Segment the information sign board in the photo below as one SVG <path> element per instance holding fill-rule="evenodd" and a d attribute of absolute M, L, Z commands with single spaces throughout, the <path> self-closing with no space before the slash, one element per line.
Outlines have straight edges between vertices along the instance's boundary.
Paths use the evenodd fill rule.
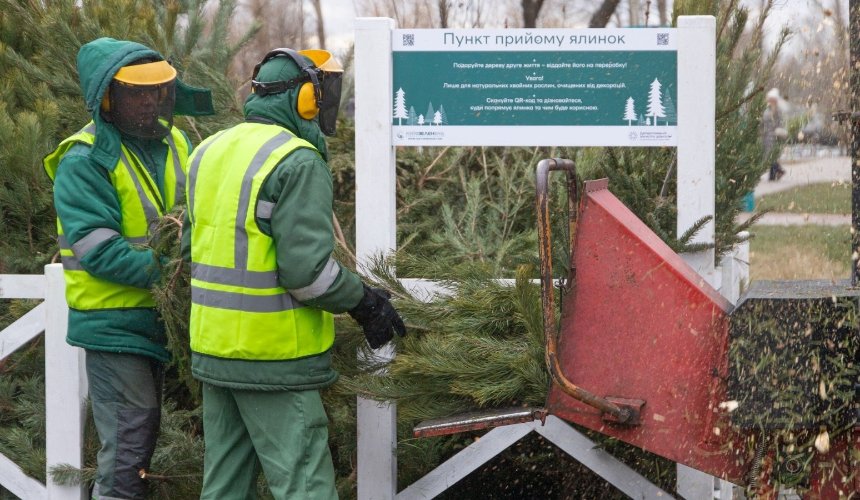
<path fill-rule="evenodd" d="M 677 63 L 676 30 L 672 28 L 629 28 L 625 29 L 449 30 L 400 29 L 392 32 L 393 70 L 392 129 L 394 145 L 597 146 L 672 146 L 677 144 Z"/>

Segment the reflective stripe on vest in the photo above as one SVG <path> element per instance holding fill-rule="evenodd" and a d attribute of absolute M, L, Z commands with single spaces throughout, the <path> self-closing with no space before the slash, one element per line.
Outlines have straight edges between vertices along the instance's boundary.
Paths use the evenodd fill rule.
<path fill-rule="evenodd" d="M 271 215 L 274 205 L 269 208 L 256 202 L 262 184 L 272 171 L 290 154 L 298 148 L 313 148 L 308 142 L 297 138 L 281 127 L 266 124 L 244 123 L 209 138 L 199 146 L 189 160 L 188 193 L 192 256 L 191 282 L 192 298 L 190 327 L 191 347 L 194 352 L 223 358 L 251 360 L 287 360 L 320 354 L 331 347 L 334 337 L 333 318 L 330 313 L 300 303 L 320 294 L 330 287 L 340 268 L 332 259 L 317 279 L 309 286 L 289 292 L 279 285 L 274 241 L 257 227 L 254 216 Z"/>
<path fill-rule="evenodd" d="M 68 243 L 63 231 L 61 219 L 57 220 L 58 237 L 66 284 L 66 297 L 71 308 L 82 310 L 154 307 L 154 301 L 149 290 L 115 283 L 92 276 L 83 267 L 80 262 L 90 252 L 103 243 L 117 237 L 121 237 L 131 244 L 147 244 L 151 227 L 160 216 L 182 201 L 186 177 L 184 168 L 188 157 L 188 145 L 186 139 L 178 129 L 173 128 L 165 140 L 168 147 L 165 169 L 164 201 L 153 179 L 137 157 L 123 146 L 121 150 L 119 162 L 108 174 L 119 199 L 121 211 L 121 232 L 106 228 L 96 228 L 72 245 Z M 61 142 L 59 146 L 43 160 L 48 176 L 53 180 L 62 158 L 70 148 L 79 143 L 91 146 L 95 140 L 95 124 L 91 122 L 80 131 Z"/>

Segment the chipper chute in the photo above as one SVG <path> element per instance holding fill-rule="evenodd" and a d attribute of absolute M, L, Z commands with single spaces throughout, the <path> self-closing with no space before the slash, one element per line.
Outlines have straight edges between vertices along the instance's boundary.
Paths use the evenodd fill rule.
<path fill-rule="evenodd" d="M 432 435 L 504 425 L 552 415 L 734 483 L 749 486 L 764 498 L 774 494 L 779 485 L 795 488 L 809 498 L 839 498 L 859 495 L 857 410 L 858 334 L 856 311 L 860 291 L 846 282 L 755 282 L 734 307 L 689 266 L 608 190 L 607 180 L 584 182 L 584 196 L 577 196 L 577 180 L 572 160 L 542 160 L 537 167 L 537 199 L 546 361 L 552 380 L 545 407 L 426 423 L 416 429 L 416 435 Z M 556 325 L 555 283 L 553 279 L 548 179 L 551 171 L 563 171 L 567 174 L 570 270 L 557 288 L 562 292 L 560 324 Z"/>
<path fill-rule="evenodd" d="M 550 388 L 547 405 L 550 413 L 697 469 L 738 482 L 743 475 L 742 463 L 724 458 L 723 445 L 734 436 L 719 412 L 718 404 L 726 400 L 725 391 L 728 318 L 732 305 L 708 284 L 608 190 L 605 180 L 586 182 L 580 205 L 571 195 L 571 264 L 565 292 L 557 347 L 555 340 L 554 301 L 549 254 L 548 216 L 539 195 L 541 221 L 544 318 L 547 340 L 547 360 L 554 382 Z M 618 407 L 618 412 L 577 396 L 577 389 Z M 572 178 L 572 164 L 563 160 L 553 162 L 556 168 L 564 168 Z M 539 166 L 539 193 L 545 190 Z M 729 454 L 741 453 L 740 446 Z M 576 190 L 573 179 L 569 188 Z"/>
<path fill-rule="evenodd" d="M 856 388 L 858 369 L 857 289 L 847 281 L 754 282 L 734 308 L 609 191 L 606 180 L 585 182 L 584 195 L 577 201 L 574 164 L 566 160 L 548 160 L 538 166 L 538 201 L 544 317 L 547 340 L 547 364 L 553 377 L 546 408 L 549 413 L 739 485 L 751 485 L 764 496 L 778 485 L 796 488 L 814 498 L 841 498 L 857 492 Z M 564 170 L 568 176 L 571 271 L 565 281 L 560 328 L 555 328 L 547 181 L 551 170 Z M 832 435 L 832 442 L 823 447 L 819 441 Z"/>

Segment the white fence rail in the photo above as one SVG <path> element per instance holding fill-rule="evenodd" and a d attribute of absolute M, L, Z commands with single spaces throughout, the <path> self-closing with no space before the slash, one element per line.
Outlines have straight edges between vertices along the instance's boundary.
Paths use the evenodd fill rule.
<path fill-rule="evenodd" d="M 84 486 L 61 486 L 51 480 L 50 469 L 61 463 L 80 468 L 83 464 L 83 431 L 86 412 L 85 403 L 87 392 L 83 350 L 69 346 L 65 341 L 68 309 L 64 295 L 65 288 L 61 264 L 52 264 L 45 267 L 45 275 L 0 275 L 0 299 L 43 299 L 41 303 L 0 332 L 0 362 L 44 332 L 45 356 L 46 456 L 47 485 L 28 476 L 21 468 L 6 456 L 0 454 L 0 485 L 22 499 L 83 500 L 86 494 Z"/>
<path fill-rule="evenodd" d="M 46 463 L 47 485 L 26 475 L 22 468 L 0 453 L 0 485 L 17 496 L 26 499 L 79 500 L 86 498 L 85 486 L 61 486 L 51 481 L 49 471 L 54 465 L 65 464 L 80 468 L 83 464 L 83 433 L 86 410 L 87 383 L 84 367 L 84 351 L 65 343 L 68 309 L 64 295 L 65 288 L 61 264 L 46 265 L 45 275 L 0 275 L 0 299 L 44 299 L 41 303 L 0 332 L 0 361 L 45 332 Z M 560 421 L 551 420 L 549 428 L 530 423 L 490 432 L 479 441 L 480 446 L 470 447 L 403 491 L 388 498 L 432 498 L 525 435 L 533 431 L 540 433 L 563 448 L 618 488 L 634 497 L 650 498 L 665 495 L 623 464 L 603 454 L 594 455 L 593 445 L 580 442 L 582 438 L 573 428 Z M 721 283 L 715 284 L 730 301 L 735 302 L 748 279 L 748 244 L 743 244 L 722 261 Z M 415 295 L 426 299 L 441 291 L 433 282 L 421 280 L 402 280 Z M 706 475 L 689 486 L 712 490 L 713 479 Z M 368 462 L 372 457 L 361 456 L 358 462 Z M 365 421 L 362 425 L 375 425 L 379 423 Z M 363 400 L 365 404 L 379 403 Z"/>

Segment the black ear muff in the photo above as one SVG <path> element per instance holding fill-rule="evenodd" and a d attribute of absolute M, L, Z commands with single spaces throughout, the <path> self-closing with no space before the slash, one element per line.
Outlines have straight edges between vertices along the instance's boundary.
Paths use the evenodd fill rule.
<path fill-rule="evenodd" d="M 273 58 L 280 56 L 286 56 L 291 58 L 297 65 L 303 73 L 302 79 L 306 80 L 300 87 L 296 104 L 296 110 L 303 119 L 309 120 L 315 118 L 319 112 L 319 103 L 321 100 L 321 90 L 319 78 L 319 69 L 308 63 L 304 57 L 291 49 L 285 48 L 279 48 L 273 50 L 266 54 L 261 62 L 255 66 L 252 77 L 252 87 L 261 66 Z"/>

